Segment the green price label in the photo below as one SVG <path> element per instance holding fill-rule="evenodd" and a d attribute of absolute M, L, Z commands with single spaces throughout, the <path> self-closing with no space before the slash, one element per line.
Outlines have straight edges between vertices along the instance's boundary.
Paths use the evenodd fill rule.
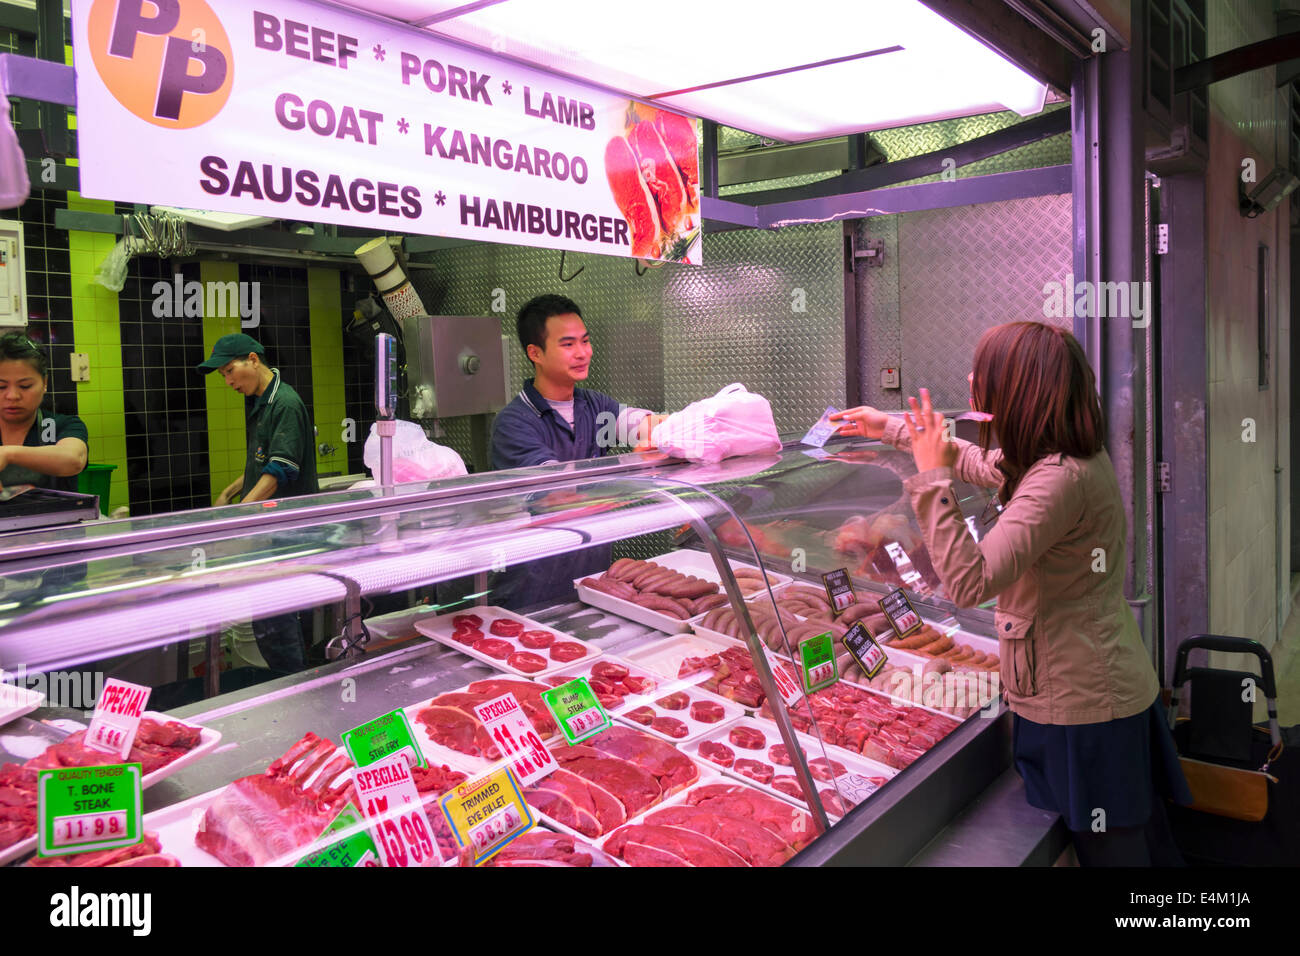
<path fill-rule="evenodd" d="M 573 745 L 591 737 L 609 727 L 612 723 L 584 676 L 572 681 L 542 693 L 542 698 L 556 721 L 569 745 Z"/>
<path fill-rule="evenodd" d="M 377 867 L 381 865 L 378 851 L 367 829 L 363 829 L 299 860 L 295 867 L 342 867 L 373 866 Z M 336 832 L 365 823 L 356 807 L 350 801 L 317 839 L 323 839 Z"/>
<path fill-rule="evenodd" d="M 824 634 L 801 641 L 799 645 L 800 666 L 805 692 L 809 694 L 833 684 L 839 679 L 834 642 L 830 631 Z"/>
<path fill-rule="evenodd" d="M 64 768 L 38 771 L 37 791 L 38 813 L 38 854 L 43 857 L 58 856 L 123 847 L 138 843 L 143 839 L 141 806 L 142 776 L 140 763 Z"/>
<path fill-rule="evenodd" d="M 426 765 L 426 761 L 414 737 L 413 730 L 405 713 L 400 710 L 396 710 L 342 733 L 342 741 L 347 753 L 357 768 L 364 767 L 400 752 L 406 755 L 409 764 L 422 767 Z"/>

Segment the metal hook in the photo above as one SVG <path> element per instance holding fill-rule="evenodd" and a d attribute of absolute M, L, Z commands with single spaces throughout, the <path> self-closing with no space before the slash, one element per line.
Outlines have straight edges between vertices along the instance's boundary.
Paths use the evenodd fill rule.
<path fill-rule="evenodd" d="M 567 250 L 562 250 L 558 276 L 561 282 L 570 282 L 580 274 L 585 269 L 585 265 L 581 266 L 570 276 L 566 278 L 564 272 Z"/>
<path fill-rule="evenodd" d="M 638 277 L 642 276 L 649 271 L 649 267 L 642 267 L 640 259 L 634 259 L 634 268 Z"/>

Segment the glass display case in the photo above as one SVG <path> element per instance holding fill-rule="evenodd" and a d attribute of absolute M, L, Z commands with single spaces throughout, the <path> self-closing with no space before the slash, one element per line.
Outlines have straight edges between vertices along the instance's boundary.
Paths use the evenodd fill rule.
<path fill-rule="evenodd" d="M 144 772 L 144 840 L 128 848 L 61 860 L 89 864 L 296 865 L 376 834 L 361 856 L 390 865 L 564 863 L 580 865 L 766 865 L 904 861 L 1010 762 L 989 611 L 953 607 L 934 573 L 901 483 L 914 469 L 909 456 L 874 441 L 834 441 L 821 450 L 788 443 L 778 455 L 698 466 L 643 453 L 458 479 L 93 524 L 0 539 L 0 659 L 9 691 L 0 703 L 0 861 L 34 863 L 37 770 L 136 761 Z M 94 749 L 84 731 L 100 687 L 112 677 L 151 688 L 147 711 L 126 759 Z M 402 761 L 424 817 L 384 831 L 401 814 L 366 801 L 367 768 Z M 963 512 L 976 538 L 997 517 L 985 491 L 959 486 Z M 468 810 L 490 781 L 508 784 L 518 801 L 486 817 Z M 900 590 L 918 618 L 894 627 L 881 612 L 881 598 Z M 413 744 L 404 762 L 383 732 L 394 721 L 408 726 Z M 843 597 L 823 576 L 842 570 L 852 593 Z M 354 742 L 373 732 L 389 744 L 367 748 Z"/>

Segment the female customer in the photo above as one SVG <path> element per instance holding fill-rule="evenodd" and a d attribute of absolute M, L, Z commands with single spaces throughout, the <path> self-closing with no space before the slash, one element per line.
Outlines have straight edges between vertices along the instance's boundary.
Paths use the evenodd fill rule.
<path fill-rule="evenodd" d="M 88 433 L 83 422 L 78 417 L 42 411 L 41 406 L 47 387 L 47 365 L 44 353 L 22 333 L 13 332 L 0 336 L 0 487 L 27 484 L 63 491 L 77 491 L 77 477 L 86 466 Z"/>
<path fill-rule="evenodd" d="M 977 345 L 971 383 L 971 408 L 993 417 L 982 425 L 979 446 L 950 437 L 925 388 L 900 419 L 864 405 L 832 417 L 846 421 L 839 434 L 878 438 L 913 454 L 918 472 L 904 482 L 939 577 L 956 605 L 969 608 L 996 596 L 995 625 L 1000 644 L 1000 679 L 1013 715 L 1014 756 L 1031 805 L 1063 815 L 1082 865 L 1171 865 L 1183 862 L 1170 836 L 1162 797 L 1191 802 L 1159 699 L 1159 683 L 1124 595 L 1126 520 L 1114 470 L 1104 446 L 1104 422 L 1091 368 L 1073 335 L 1037 322 L 1015 322 L 988 329 Z M 978 542 L 967 532 L 953 485 L 954 478 L 995 489 L 1005 505 L 995 526 Z M 987 450 L 994 434 L 1000 449 Z"/>

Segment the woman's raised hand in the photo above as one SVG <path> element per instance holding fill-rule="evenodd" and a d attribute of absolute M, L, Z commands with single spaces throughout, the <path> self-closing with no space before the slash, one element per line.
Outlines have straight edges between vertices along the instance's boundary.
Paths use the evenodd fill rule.
<path fill-rule="evenodd" d="M 910 411 L 904 417 L 911 438 L 913 454 L 918 473 L 934 468 L 955 465 L 958 455 L 957 443 L 944 427 L 944 415 L 933 411 L 930 395 L 927 389 L 922 388 L 920 404 L 914 396 L 909 398 Z"/>
<path fill-rule="evenodd" d="M 833 422 L 842 421 L 837 434 L 846 437 L 862 437 L 874 439 L 882 438 L 889 415 L 869 406 L 860 406 L 832 414 L 828 420 Z"/>

